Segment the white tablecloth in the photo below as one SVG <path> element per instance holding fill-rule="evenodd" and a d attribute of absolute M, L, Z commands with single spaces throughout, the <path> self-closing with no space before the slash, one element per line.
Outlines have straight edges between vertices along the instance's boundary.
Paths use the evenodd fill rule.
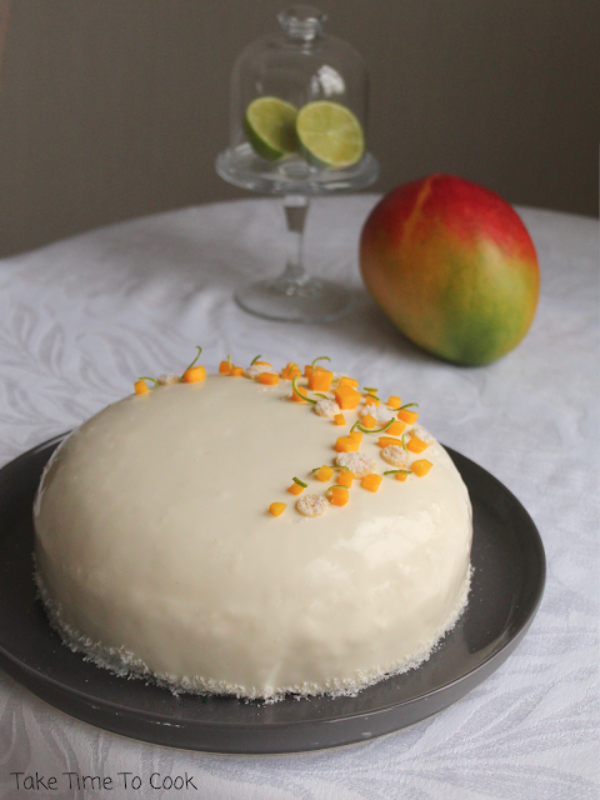
<path fill-rule="evenodd" d="M 0 262 L 0 463 L 4 463 L 37 444 L 80 423 L 108 403 L 131 392 L 136 376 L 182 369 L 202 344 L 204 364 L 213 370 L 229 352 L 242 365 L 259 353 L 278 365 L 329 354 L 335 367 L 390 392 L 397 389 L 420 402 L 421 419 L 440 439 L 492 472 L 519 497 L 539 527 L 548 557 L 547 585 L 541 609 L 524 641 L 502 667 L 460 703 L 413 727 L 364 744 L 308 754 L 266 757 L 221 756 L 174 750 L 125 739 L 72 719 L 37 699 L 0 671 L 0 797 L 139 798 L 287 800 L 292 798 L 450 800 L 482 798 L 581 800 L 598 797 L 598 490 L 598 228 L 595 220 L 530 209 L 520 210 L 539 253 L 542 278 L 541 302 L 532 328 L 521 345 L 501 361 L 485 368 L 460 368 L 437 361 L 406 342 L 379 312 L 362 287 L 356 260 L 359 229 L 377 198 L 367 195 L 317 200 L 312 205 L 307 227 L 306 258 L 312 271 L 345 282 L 360 300 L 353 314 L 334 323 L 306 326 L 264 321 L 245 314 L 232 302 L 232 288 L 242 280 L 281 272 L 285 250 L 282 213 L 276 200 L 251 200 L 186 209 L 113 226 Z M 113 778 L 126 771 L 144 778 L 146 791 L 76 791 L 61 774 L 68 771 Z M 59 778 L 56 793 L 18 790 L 13 772 L 36 773 Z M 147 788 L 152 773 L 193 776 L 187 789 L 164 791 Z"/>

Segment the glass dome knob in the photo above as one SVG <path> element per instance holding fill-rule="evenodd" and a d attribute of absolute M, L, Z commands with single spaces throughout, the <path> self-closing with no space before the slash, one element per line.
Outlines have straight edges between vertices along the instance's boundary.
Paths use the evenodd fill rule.
<path fill-rule="evenodd" d="M 278 14 L 278 19 L 284 34 L 288 39 L 293 40 L 308 42 L 315 40 L 321 35 L 324 22 L 327 20 L 327 15 L 314 6 L 302 4 L 288 8 Z"/>

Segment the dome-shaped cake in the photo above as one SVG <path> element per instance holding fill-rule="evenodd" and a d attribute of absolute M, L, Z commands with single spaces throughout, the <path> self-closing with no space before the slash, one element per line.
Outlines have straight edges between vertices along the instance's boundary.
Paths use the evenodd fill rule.
<path fill-rule="evenodd" d="M 294 378 L 294 366 L 285 367 L 280 378 L 270 366 L 259 364 L 243 378 L 225 366 L 222 374 L 157 387 L 109 406 L 72 434 L 54 455 L 43 476 L 35 505 L 37 583 L 50 617 L 67 644 L 117 672 L 151 677 L 177 690 L 231 694 L 247 698 L 276 698 L 287 692 L 305 694 L 352 692 L 391 673 L 418 665 L 456 621 L 465 606 L 470 578 L 471 508 L 466 488 L 446 451 L 416 421 L 416 413 L 399 409 L 399 398 L 377 403 L 346 378 L 321 391 L 331 379 Z"/>

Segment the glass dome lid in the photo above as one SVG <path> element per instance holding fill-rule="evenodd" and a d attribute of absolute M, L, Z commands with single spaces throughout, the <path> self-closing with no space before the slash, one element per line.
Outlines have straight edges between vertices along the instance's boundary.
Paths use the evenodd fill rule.
<path fill-rule="evenodd" d="M 282 193 L 297 190 L 312 194 L 324 193 L 336 188 L 356 189 L 373 182 L 377 169 L 376 162 L 366 154 L 366 125 L 368 78 L 363 59 L 351 45 L 323 31 L 327 16 L 312 5 L 295 5 L 278 14 L 280 30 L 256 40 L 242 51 L 232 70 L 230 94 L 230 138 L 228 151 L 220 156 L 217 166 L 219 172 L 226 180 L 255 190 Z M 288 185 L 293 180 L 308 181 L 303 190 Z"/>

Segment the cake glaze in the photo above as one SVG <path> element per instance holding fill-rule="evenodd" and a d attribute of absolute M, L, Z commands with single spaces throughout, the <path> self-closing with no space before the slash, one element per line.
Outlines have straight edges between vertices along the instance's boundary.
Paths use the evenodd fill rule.
<path fill-rule="evenodd" d="M 167 685 L 175 691 L 211 692 L 247 698 L 277 699 L 285 694 L 353 693 L 387 675 L 417 666 L 455 623 L 466 603 L 470 580 L 471 508 L 466 488 L 445 449 L 420 427 L 421 437 L 431 441 L 424 456 L 434 465 L 423 479 L 412 475 L 404 483 L 385 476 L 377 494 L 366 490 L 355 480 L 348 504 L 310 519 L 299 514 L 287 489 L 294 475 L 309 484 L 306 492 L 323 494 L 328 487 L 311 476 L 312 468 L 335 463 L 334 441 L 358 418 L 359 409 L 345 412 L 347 428 L 340 428 L 307 405 L 290 401 L 290 381 L 267 387 L 246 378 L 211 376 L 201 383 L 166 385 L 112 404 L 75 431 L 54 454 L 43 475 L 34 508 L 38 586 L 51 620 L 69 646 L 120 674 L 139 675 Z M 391 468 L 382 460 L 376 436 L 363 435 L 360 452 L 373 457 L 380 473 Z M 276 518 L 267 512 L 272 501 L 287 502 L 286 512 Z M 423 455 L 408 454 L 409 463 Z"/>

